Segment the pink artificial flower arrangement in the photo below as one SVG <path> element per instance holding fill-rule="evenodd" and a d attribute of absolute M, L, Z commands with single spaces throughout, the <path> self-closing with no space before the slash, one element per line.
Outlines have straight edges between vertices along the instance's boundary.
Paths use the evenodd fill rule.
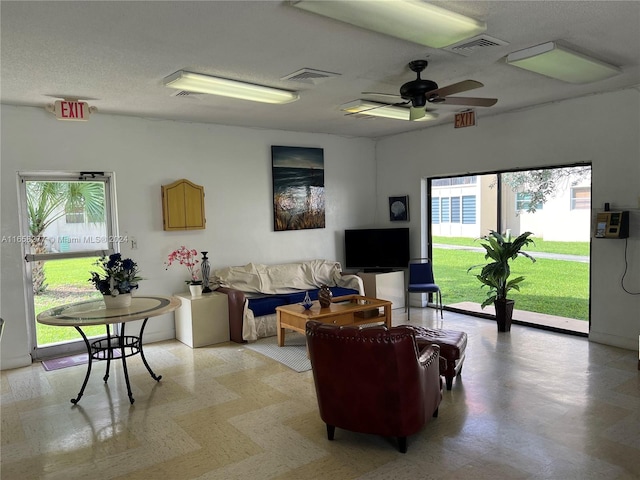
<path fill-rule="evenodd" d="M 168 261 L 165 263 L 166 269 L 174 263 L 178 263 L 185 266 L 188 270 L 191 278 L 187 283 L 194 284 L 202 283 L 198 278 L 198 273 L 196 268 L 195 268 L 199 261 L 196 257 L 199 253 L 194 249 L 189 249 L 182 245 L 180 248 L 171 252 L 168 256 Z"/>

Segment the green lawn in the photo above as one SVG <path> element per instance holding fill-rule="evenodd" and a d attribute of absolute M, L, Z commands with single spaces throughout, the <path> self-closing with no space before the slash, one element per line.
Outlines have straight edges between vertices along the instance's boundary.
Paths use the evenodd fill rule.
<path fill-rule="evenodd" d="M 544 259 L 539 259 L 534 263 L 525 258 L 518 258 L 513 262 L 512 276 L 526 276 L 519 292 L 513 290 L 509 297 L 516 301 L 517 309 L 583 320 L 588 320 L 588 293 L 589 263 Z M 443 293 L 443 301 L 445 305 L 466 301 L 481 303 L 486 297 L 487 288 L 483 288 L 472 272 L 467 273 L 468 268 L 474 265 L 485 263 L 484 254 L 479 252 L 438 248 L 434 246 L 433 253 L 434 276 Z M 536 241 L 536 246 L 527 250 L 535 257 L 535 251 L 588 255 L 588 242 L 550 242 Z M 473 239 L 434 237 L 433 244 L 449 244 L 479 246 Z"/>
<path fill-rule="evenodd" d="M 526 252 L 539 252 L 576 255 L 585 256 L 589 256 L 589 242 L 569 242 L 547 241 L 533 237 L 535 244 L 524 248 Z M 432 239 L 433 244 L 440 244 L 481 247 L 481 242 L 477 239 L 465 237 L 449 237 L 433 236 Z"/>
<path fill-rule="evenodd" d="M 45 292 L 34 297 L 35 311 L 36 316 L 41 312 L 68 303 L 101 298 L 101 294 L 97 291 L 89 281 L 90 276 L 89 272 L 96 269 L 93 265 L 97 258 L 83 258 L 79 259 L 73 259 L 46 261 L 44 268 L 48 287 Z M 54 343 L 78 339 L 82 339 L 75 328 L 48 326 L 36 322 L 37 337 L 39 346 Z M 85 335 L 92 336 L 105 334 L 105 326 L 95 326 L 84 328 Z"/>

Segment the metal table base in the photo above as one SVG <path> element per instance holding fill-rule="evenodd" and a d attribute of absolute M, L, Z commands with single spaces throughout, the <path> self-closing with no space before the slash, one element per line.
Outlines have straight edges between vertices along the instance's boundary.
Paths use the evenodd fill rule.
<path fill-rule="evenodd" d="M 135 400 L 132 394 L 128 373 L 126 358 L 139 354 L 146 368 L 153 379 L 159 382 L 163 375 L 156 375 L 150 367 L 144 354 L 142 341 L 143 335 L 148 319 L 148 317 L 144 319 L 139 336 L 125 336 L 125 323 L 120 323 L 120 334 L 112 337 L 109 323 L 106 326 L 106 338 L 90 342 L 83 331 L 78 325 L 74 327 L 81 335 L 87 348 L 88 356 L 87 372 L 81 388 L 76 398 L 71 399 L 71 403 L 77 404 L 82 397 L 90 376 L 92 368 L 92 364 L 94 360 L 107 362 L 106 372 L 102 380 L 106 383 L 109 377 L 111 360 L 116 359 L 114 352 L 118 351 L 121 357 L 126 385 L 129 399 L 132 405 Z"/>

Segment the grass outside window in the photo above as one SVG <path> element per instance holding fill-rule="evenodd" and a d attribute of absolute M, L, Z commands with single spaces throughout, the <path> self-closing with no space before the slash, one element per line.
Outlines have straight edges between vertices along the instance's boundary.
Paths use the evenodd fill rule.
<path fill-rule="evenodd" d="M 546 241 L 532 236 L 535 244 L 524 248 L 523 250 L 529 253 L 539 252 L 572 255 L 589 256 L 589 242 L 570 242 Z M 466 237 L 454 237 L 432 236 L 432 244 L 441 244 L 482 248 L 480 243 L 477 239 Z"/>
<path fill-rule="evenodd" d="M 521 292 L 513 291 L 509 293 L 509 298 L 516 301 L 516 309 L 588 321 L 589 303 L 589 263 L 538 258 L 534 264 L 524 258 L 518 258 L 512 264 L 512 276 L 525 276 L 525 280 L 521 285 Z M 486 297 L 487 288 L 482 288 L 472 272 L 466 273 L 469 266 L 484 263 L 484 251 L 458 250 L 434 247 L 432 255 L 435 278 L 443 293 L 443 301 L 445 305 L 466 302 L 482 303 Z M 525 249 L 530 254 L 535 257 L 536 252 L 543 252 L 589 256 L 589 242 L 546 242 L 535 238 L 535 244 Z M 481 247 L 480 243 L 471 238 L 433 237 L 433 243 L 474 247 Z"/>
<path fill-rule="evenodd" d="M 95 270 L 94 264 L 97 258 L 84 258 L 47 261 L 44 266 L 48 288 L 42 294 L 34 296 L 34 307 L 36 316 L 43 311 L 69 303 L 101 299 L 102 295 L 97 291 L 89 281 L 91 270 Z M 76 328 L 44 325 L 36 322 L 38 345 L 44 345 L 82 339 Z M 106 331 L 105 326 L 98 325 L 83 328 L 87 337 L 102 336 Z"/>

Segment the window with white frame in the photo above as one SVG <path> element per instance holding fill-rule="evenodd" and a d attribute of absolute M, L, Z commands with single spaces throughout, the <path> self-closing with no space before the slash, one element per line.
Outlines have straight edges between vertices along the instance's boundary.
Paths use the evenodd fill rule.
<path fill-rule="evenodd" d="M 591 203 L 591 191 L 590 187 L 571 187 L 571 210 L 582 209 L 590 209 Z"/>
<path fill-rule="evenodd" d="M 477 182 L 477 176 L 473 175 L 469 176 L 459 177 L 454 177 L 439 179 L 434 179 L 432 182 L 432 187 L 443 187 L 461 185 L 475 185 Z"/>
<path fill-rule="evenodd" d="M 440 222 L 440 201 L 439 197 L 433 197 L 431 202 L 432 224 L 439 224 Z"/>
<path fill-rule="evenodd" d="M 532 195 L 529 193 L 518 192 L 516 195 L 516 211 L 528 211 L 530 207 L 531 203 Z M 543 208 L 543 204 L 539 201 L 535 206 L 535 210 L 540 210 Z"/>
<path fill-rule="evenodd" d="M 441 221 L 444 223 L 449 223 L 450 221 L 450 198 L 448 197 L 442 197 L 441 200 Z"/>
<path fill-rule="evenodd" d="M 456 197 L 451 197 L 451 223 L 460 223 L 461 221 L 461 210 L 460 197 L 458 196 Z"/>
<path fill-rule="evenodd" d="M 461 218 L 463 215 L 461 205 L 461 199 L 460 195 L 455 197 L 434 197 L 431 202 L 432 224 L 447 223 L 461 223 Z M 465 223 L 475 223 L 475 196 L 469 196 L 467 200 L 467 208 L 473 210 L 473 214 L 467 211 L 466 217 L 468 221 Z"/>
<path fill-rule="evenodd" d="M 66 210 L 65 217 L 65 223 L 70 224 L 83 224 L 85 221 L 84 207 L 80 206 L 81 207 L 70 208 Z"/>
<path fill-rule="evenodd" d="M 476 195 L 471 195 L 469 196 L 462 196 L 462 224 L 476 224 Z"/>

